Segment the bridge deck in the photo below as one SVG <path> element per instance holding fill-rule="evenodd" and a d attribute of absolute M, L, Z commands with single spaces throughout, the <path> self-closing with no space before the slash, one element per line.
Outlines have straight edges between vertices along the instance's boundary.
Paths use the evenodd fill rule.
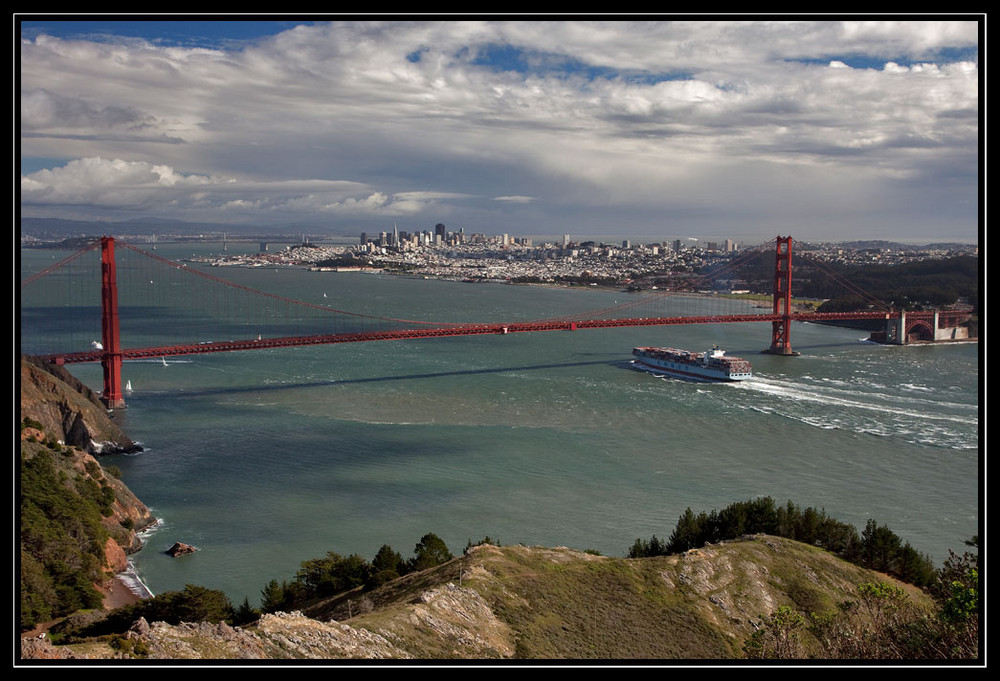
<path fill-rule="evenodd" d="M 497 334 L 624 327 L 693 324 L 763 322 L 781 321 L 784 316 L 772 314 L 668 317 L 573 320 L 550 320 L 504 323 L 490 323 L 434 328 L 416 328 L 383 331 L 252 339 L 142 348 L 122 349 L 120 355 L 122 359 L 137 359 L 312 345 L 390 340 L 424 339 L 459 336 Z M 842 321 L 866 319 L 887 319 L 886 312 L 854 312 L 850 313 L 800 313 L 789 316 L 791 321 Z M 83 352 L 44 356 L 47 361 L 63 364 L 101 361 L 107 355 L 102 349 Z"/>

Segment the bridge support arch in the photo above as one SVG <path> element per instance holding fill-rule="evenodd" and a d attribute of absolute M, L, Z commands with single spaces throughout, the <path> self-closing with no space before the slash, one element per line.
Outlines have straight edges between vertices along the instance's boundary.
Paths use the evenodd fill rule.
<path fill-rule="evenodd" d="M 792 237 L 783 237 L 779 235 L 776 239 L 775 265 L 772 315 L 781 315 L 781 319 L 772 322 L 772 337 L 770 347 L 763 352 L 785 356 L 792 356 L 800 354 L 792 350 L 790 342 L 791 310 Z"/>
<path fill-rule="evenodd" d="M 118 300 L 113 237 L 102 237 L 101 245 L 102 279 L 101 297 L 102 307 L 102 335 L 103 355 L 101 361 L 103 371 L 104 387 L 102 400 L 108 409 L 120 409 L 125 407 L 122 389 L 121 373 L 122 369 L 122 357 L 119 330 Z"/>

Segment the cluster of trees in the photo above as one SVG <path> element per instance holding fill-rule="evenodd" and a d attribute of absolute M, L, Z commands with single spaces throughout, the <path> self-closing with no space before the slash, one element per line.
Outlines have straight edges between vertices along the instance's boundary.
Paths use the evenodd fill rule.
<path fill-rule="evenodd" d="M 38 443 L 28 442 L 22 446 L 20 461 L 20 625 L 24 631 L 38 623 L 69 614 L 80 609 L 100 607 L 104 597 L 93 587 L 106 578 L 104 550 L 109 534 L 101 519 L 111 516 L 115 495 L 96 463 L 88 467 L 88 475 L 77 474 L 66 458 L 74 453 L 53 439 Z M 22 427 L 41 428 L 37 422 L 22 422 Z"/>
<path fill-rule="evenodd" d="M 598 276 L 586 273 L 582 273 L 578 275 L 558 275 L 553 278 L 556 282 L 569 285 L 586 285 L 595 284 L 601 286 L 618 286 L 622 283 L 620 278 L 611 276 Z"/>
<path fill-rule="evenodd" d="M 140 617 L 151 623 L 161 621 L 171 624 L 225 621 L 231 624 L 241 624 L 251 619 L 240 615 L 240 610 L 236 609 L 224 592 L 194 585 L 186 585 L 182 591 L 166 592 L 130 605 L 117 608 L 100 620 L 67 633 L 66 640 L 122 633 L 128 630 Z"/>
<path fill-rule="evenodd" d="M 966 255 L 943 259 L 932 259 L 894 265 L 845 265 L 825 262 L 822 266 L 810 262 L 806 253 L 795 261 L 793 288 L 795 297 L 828 299 L 817 311 L 824 312 L 845 312 L 865 309 L 869 301 L 846 291 L 842 281 L 847 280 L 855 287 L 899 309 L 921 309 L 926 306 L 936 307 L 956 303 L 960 297 L 967 299 L 974 305 L 978 305 L 979 260 L 975 257 Z M 739 268 L 740 275 L 763 290 L 769 290 L 773 277 L 774 258 L 770 253 L 763 253 Z"/>
<path fill-rule="evenodd" d="M 450 560 L 453 556 L 443 540 L 433 533 L 427 533 L 415 545 L 413 558 L 406 560 L 389 545 L 383 545 L 370 563 L 357 553 L 345 557 L 333 552 L 328 552 L 325 557 L 304 561 L 292 580 L 272 580 L 261 590 L 261 610 L 265 612 L 288 611 L 314 599 L 329 596 L 359 587 L 370 589 L 407 574 L 427 569 Z"/>
<path fill-rule="evenodd" d="M 650 540 L 637 539 L 628 552 L 631 558 L 676 554 L 711 543 L 738 538 L 744 535 L 763 533 L 787 538 L 822 547 L 852 562 L 867 568 L 891 574 L 904 581 L 923 587 L 930 586 L 938 578 L 931 559 L 915 549 L 886 526 L 870 519 L 860 535 L 854 526 L 832 519 L 824 511 L 809 507 L 803 510 L 791 501 L 779 507 L 770 496 L 731 504 L 720 511 L 696 514 L 689 508 L 681 515 L 668 540 L 662 541 L 654 535 Z"/>
<path fill-rule="evenodd" d="M 920 261 L 893 266 L 872 266 L 861 268 L 853 268 L 844 274 L 855 286 L 899 308 L 908 309 L 922 309 L 925 305 L 934 307 L 956 303 L 961 296 L 974 304 L 978 303 L 979 260 L 972 256 L 959 256 L 952 258 Z"/>
<path fill-rule="evenodd" d="M 427 569 L 445 562 L 453 557 L 443 540 L 429 532 L 416 544 L 413 557 L 407 560 L 388 545 L 383 545 L 370 563 L 356 553 L 345 557 L 330 551 L 325 557 L 304 561 L 293 580 L 280 582 L 273 580 L 263 588 L 261 609 L 254 609 L 246 598 L 240 606 L 235 607 L 224 592 L 187 584 L 182 591 L 167 592 L 141 602 L 116 609 L 100 620 L 79 626 L 71 623 L 54 631 L 68 641 L 90 637 L 124 634 L 140 616 L 149 622 L 163 621 L 171 624 L 224 621 L 233 625 L 247 624 L 257 619 L 260 613 L 294 609 L 313 599 L 329 596 L 358 587 L 369 589 L 409 573 Z M 135 656 L 140 652 L 129 649 L 128 654 Z M 99 600 L 90 607 L 101 605 Z"/>

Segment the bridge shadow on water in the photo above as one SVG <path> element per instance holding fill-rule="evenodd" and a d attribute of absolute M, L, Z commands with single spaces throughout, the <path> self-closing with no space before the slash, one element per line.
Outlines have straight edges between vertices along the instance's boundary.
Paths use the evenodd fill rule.
<path fill-rule="evenodd" d="M 198 396 L 229 395 L 252 393 L 263 393 L 321 387 L 370 384 L 446 378 L 453 377 L 498 374 L 509 372 L 534 371 L 601 365 L 622 368 L 628 365 L 629 360 L 598 360 L 501 367 L 481 369 L 458 370 L 413 374 L 344 379 L 336 379 L 280 384 L 266 384 L 257 386 L 231 387 L 214 389 L 186 390 L 176 395 L 185 397 Z"/>
<path fill-rule="evenodd" d="M 185 390 L 174 394 L 185 397 L 277 392 L 310 388 L 401 382 L 417 380 L 429 380 L 465 376 L 480 376 L 510 372 L 523 372 L 593 366 L 605 366 L 631 370 L 631 359 L 608 359 L 526 365 L 521 365 L 487 368 L 379 376 L 356 378 L 295 382 L 280 384 L 264 384 L 253 386 L 214 388 L 195 390 Z M 827 344 L 823 343 L 806 344 L 794 346 L 797 351 L 806 352 L 829 348 L 844 348 L 855 343 L 836 342 Z M 762 349 L 737 350 L 730 354 L 751 359 L 755 356 L 763 353 Z M 871 344 L 859 340 L 856 345 L 861 346 Z"/>

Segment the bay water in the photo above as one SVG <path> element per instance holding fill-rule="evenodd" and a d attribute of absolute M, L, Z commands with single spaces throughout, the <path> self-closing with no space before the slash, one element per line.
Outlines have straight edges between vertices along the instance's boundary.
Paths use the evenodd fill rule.
<path fill-rule="evenodd" d="M 795 323 L 790 336 L 798 358 L 759 354 L 769 341 L 768 322 L 551 332 L 315 346 L 126 362 L 123 371 L 134 390 L 116 419 L 145 450 L 137 455 L 104 457 L 161 521 L 132 560 L 137 573 L 154 594 L 196 584 L 225 591 L 235 603 L 255 602 L 269 579 L 291 579 L 302 561 L 332 552 L 372 557 L 384 543 L 408 557 L 420 536 L 433 531 L 456 553 L 487 535 L 501 543 L 575 547 L 623 557 L 636 537 L 668 537 L 683 510 L 706 511 L 761 495 L 818 508 L 861 529 L 873 517 L 939 563 L 980 530 L 979 346 L 975 343 L 898 347 L 866 343 L 863 330 Z M 224 276 L 261 290 L 356 310 L 397 317 L 446 321 L 511 321 L 551 317 L 608 307 L 628 294 L 615 291 L 476 284 L 354 273 L 314 273 L 300 269 L 230 270 Z M 631 367 L 631 348 L 658 344 L 701 352 L 714 344 L 753 363 L 754 379 L 740 384 L 704 384 L 657 377 Z M 51 322 L 40 332 L 29 305 L 21 307 L 22 342 L 27 349 L 31 333 L 59 333 Z M 96 390 L 102 389 L 100 365 L 72 365 L 71 371 Z M 135 333 L 170 338 L 169 322 L 151 315 Z M 44 251 L 22 251 L 22 272 L 37 271 L 54 256 Z M 162 245 L 159 254 L 172 259 L 211 247 Z M 176 560 L 162 553 L 177 540 L 200 549 Z M 123 345 L 131 343 L 123 307 Z"/>

